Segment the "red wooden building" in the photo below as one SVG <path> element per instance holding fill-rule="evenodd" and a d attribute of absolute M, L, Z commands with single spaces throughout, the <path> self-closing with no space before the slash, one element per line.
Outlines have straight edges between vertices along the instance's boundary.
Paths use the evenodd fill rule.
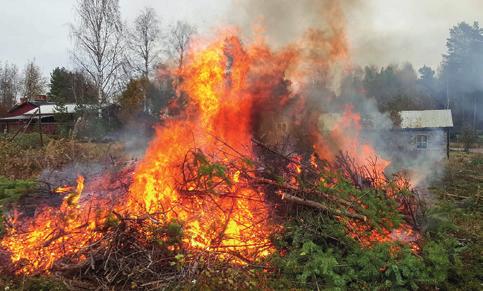
<path fill-rule="evenodd" d="M 23 101 L 11 108 L 4 117 L 0 118 L 0 129 L 2 133 L 16 133 L 19 129 L 26 132 L 37 131 L 39 130 L 39 122 L 40 122 L 43 133 L 54 134 L 57 128 L 57 124 L 54 118 L 54 114 L 57 113 L 55 103 L 46 101 L 46 96 L 40 96 L 34 100 Z M 66 104 L 67 113 L 75 113 L 75 104 Z"/>

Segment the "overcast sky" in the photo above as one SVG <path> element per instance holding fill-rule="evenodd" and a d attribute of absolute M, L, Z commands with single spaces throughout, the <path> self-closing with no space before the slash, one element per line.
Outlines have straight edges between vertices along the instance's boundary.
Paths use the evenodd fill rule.
<path fill-rule="evenodd" d="M 389 63 L 400 63 L 408 61 L 419 67 L 426 64 L 436 68 L 441 61 L 441 56 L 445 50 L 445 44 L 449 28 L 459 22 L 464 21 L 471 22 L 476 21 L 483 22 L 483 0 L 361 0 L 365 5 L 347 12 L 349 36 L 354 61 L 359 64 L 385 65 Z M 23 68 L 26 62 L 33 59 L 39 64 L 46 75 L 57 66 L 74 67 L 68 55 L 72 45 L 69 36 L 69 25 L 74 19 L 74 0 L 0 0 L 0 62 L 8 61 Z M 203 33 L 207 33 L 213 28 L 230 21 L 231 17 L 228 12 L 237 13 L 231 4 L 234 0 L 120 0 L 123 19 L 130 22 L 143 7 L 148 6 L 154 7 L 162 19 L 162 23 L 166 25 L 179 19 L 188 21 L 198 26 Z M 293 0 L 295 6 L 297 1 Z"/>

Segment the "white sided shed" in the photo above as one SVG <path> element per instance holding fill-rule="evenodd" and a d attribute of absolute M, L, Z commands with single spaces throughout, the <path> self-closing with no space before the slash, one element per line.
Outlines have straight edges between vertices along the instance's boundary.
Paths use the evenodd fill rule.
<path fill-rule="evenodd" d="M 400 127 L 400 136 L 403 140 L 402 143 L 406 143 L 409 151 L 430 152 L 433 154 L 439 154 L 443 157 L 449 155 L 449 129 L 453 127 L 452 110 L 422 110 L 420 111 L 400 111 L 399 114 L 401 119 Z"/>

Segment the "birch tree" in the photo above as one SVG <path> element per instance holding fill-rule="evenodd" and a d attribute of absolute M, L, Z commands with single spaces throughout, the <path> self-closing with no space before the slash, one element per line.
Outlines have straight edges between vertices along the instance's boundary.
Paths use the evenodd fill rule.
<path fill-rule="evenodd" d="M 152 68 L 159 60 L 159 47 L 161 36 L 160 21 L 154 9 L 150 8 L 144 8 L 135 20 L 134 25 L 129 35 L 129 43 L 132 54 L 133 62 L 137 70 L 139 70 L 144 77 L 148 78 Z"/>
<path fill-rule="evenodd" d="M 33 60 L 26 65 L 22 84 L 23 88 L 23 96 L 28 99 L 32 99 L 39 95 L 43 94 L 45 90 L 45 81 L 42 76 L 40 68 L 36 65 Z"/>
<path fill-rule="evenodd" d="M 195 27 L 185 22 L 179 21 L 170 28 L 167 39 L 167 43 L 168 53 L 175 63 L 178 69 L 178 73 L 180 73 L 184 65 L 186 53 L 187 53 L 191 40 L 193 36 L 197 31 Z"/>
<path fill-rule="evenodd" d="M 159 60 L 159 46 L 161 38 L 160 21 L 153 8 L 145 8 L 134 21 L 134 25 L 129 34 L 129 46 L 131 53 L 131 62 L 136 70 L 141 73 L 144 85 L 143 100 L 143 106 L 145 113 L 148 109 L 147 94 L 147 89 L 152 68 L 154 67 Z"/>
<path fill-rule="evenodd" d="M 109 101 L 108 98 L 112 96 L 116 87 L 116 79 L 124 59 L 123 25 L 120 17 L 119 0 L 78 0 L 77 6 L 78 24 L 70 26 L 75 45 L 73 55 L 75 61 L 88 75 L 91 78 L 97 89 L 97 98 L 99 106 Z"/>
<path fill-rule="evenodd" d="M 16 100 L 19 90 L 19 81 L 18 68 L 14 65 L 6 63 L 0 69 L 0 103 L 4 109 L 10 109 L 15 104 Z"/>

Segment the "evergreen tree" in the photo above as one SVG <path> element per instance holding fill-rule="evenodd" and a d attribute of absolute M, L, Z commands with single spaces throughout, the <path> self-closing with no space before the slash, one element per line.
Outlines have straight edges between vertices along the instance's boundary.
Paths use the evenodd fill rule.
<path fill-rule="evenodd" d="M 51 100 L 58 102 L 66 103 L 71 101 L 72 94 L 72 90 L 70 86 L 70 75 L 68 71 L 64 68 L 57 67 L 52 71 L 50 79 L 50 90 L 48 94 Z"/>
<path fill-rule="evenodd" d="M 57 67 L 52 71 L 49 86 L 50 86 L 49 97 L 54 101 L 58 103 L 92 104 L 96 102 L 97 90 L 92 82 L 88 80 L 82 72 L 73 72 L 66 69 Z"/>
<path fill-rule="evenodd" d="M 483 120 L 483 115 L 482 110 L 478 110 L 483 104 L 483 80 L 481 76 L 483 75 L 483 32 L 477 21 L 472 25 L 462 22 L 450 29 L 450 35 L 447 41 L 447 52 L 443 57 L 441 79 L 446 83 L 448 100 L 455 116 L 457 127 L 461 128 L 470 123 L 473 129 L 477 128 L 478 121 Z"/>

